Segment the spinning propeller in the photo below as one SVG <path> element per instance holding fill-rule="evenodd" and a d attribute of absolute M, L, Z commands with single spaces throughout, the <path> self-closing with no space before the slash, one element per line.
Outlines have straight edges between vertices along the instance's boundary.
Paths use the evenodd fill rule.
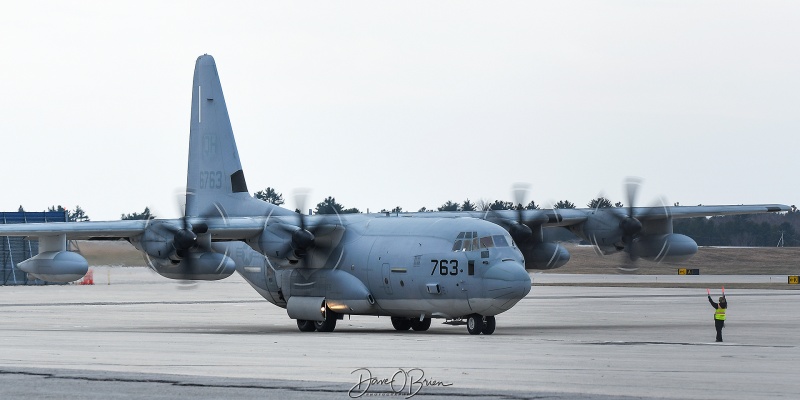
<path fill-rule="evenodd" d="M 180 263 L 183 278 L 181 283 L 188 284 L 193 283 L 192 276 L 197 272 L 196 259 L 190 255 L 195 251 L 202 253 L 209 252 L 214 252 L 210 245 L 210 240 L 199 240 L 198 235 L 202 235 L 207 233 L 209 229 L 207 221 L 212 218 L 218 213 L 224 221 L 225 215 L 219 205 L 215 205 L 198 217 L 191 217 L 196 221 L 193 223 L 189 222 L 189 217 L 186 213 L 186 207 L 180 205 L 182 217 L 180 219 L 181 223 L 179 227 L 171 225 L 165 225 L 165 228 L 173 234 L 172 245 L 175 251 L 175 255 L 181 259 Z"/>
<path fill-rule="evenodd" d="M 636 249 L 635 240 L 642 231 L 643 227 L 640 219 L 644 218 L 648 216 L 648 212 L 635 215 L 635 207 L 637 200 L 638 192 L 642 182 L 642 178 L 628 177 L 624 183 L 626 198 L 627 201 L 624 214 L 615 212 L 609 213 L 619 220 L 619 227 L 621 234 L 621 241 L 628 256 L 623 258 L 623 264 L 618 267 L 618 271 L 622 273 L 633 273 L 639 269 L 635 262 L 639 259 Z M 669 213 L 662 199 L 661 200 L 661 205 Z"/>
<path fill-rule="evenodd" d="M 516 211 L 516 218 L 512 219 L 500 212 L 502 210 L 495 210 L 490 207 L 487 211 L 487 219 L 499 224 L 507 230 L 517 245 L 521 245 L 529 242 L 533 236 L 533 232 L 531 228 L 525 224 L 523 211 L 525 202 L 530 186 L 526 184 L 521 184 L 517 183 L 512 187 L 512 191 L 514 199 L 514 208 Z"/>
<path fill-rule="evenodd" d="M 275 224 L 280 230 L 289 236 L 284 249 L 280 254 L 289 259 L 290 264 L 299 264 L 304 268 L 312 266 L 312 261 L 317 267 L 321 266 L 317 257 L 327 257 L 338 244 L 344 232 L 342 221 L 336 209 L 334 215 L 316 218 L 316 223 L 309 225 L 308 216 L 305 212 L 308 191 L 299 191 L 294 194 L 298 220 L 298 224 L 282 223 Z M 270 226 L 269 220 L 271 216 L 268 216 L 265 225 Z"/>

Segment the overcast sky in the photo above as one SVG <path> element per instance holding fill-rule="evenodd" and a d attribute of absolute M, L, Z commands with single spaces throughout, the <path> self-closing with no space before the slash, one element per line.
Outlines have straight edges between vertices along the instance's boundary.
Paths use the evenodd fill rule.
<path fill-rule="evenodd" d="M 374 211 L 400 206 L 406 211 L 437 207 L 447 201 L 512 199 L 511 186 L 518 181 L 531 184 L 530 199 L 544 205 L 566 199 L 583 206 L 601 193 L 613 201 L 624 201 L 623 180 L 630 175 L 644 178 L 639 205 L 652 205 L 660 195 L 684 205 L 708 204 L 799 203 L 797 154 L 800 143 L 800 1 L 676 1 L 332 2 L 140 1 L 126 2 L 6 2 L 0 15 L 0 129 L 2 136 L 0 211 L 39 211 L 57 203 L 71 209 L 79 204 L 93 220 L 110 220 L 149 206 L 161 216 L 177 216 L 176 194 L 185 188 L 193 68 L 197 56 L 207 53 L 215 57 L 250 192 L 273 186 L 292 203 L 295 188 L 312 188 L 309 207 L 330 195 L 345 206 Z"/>

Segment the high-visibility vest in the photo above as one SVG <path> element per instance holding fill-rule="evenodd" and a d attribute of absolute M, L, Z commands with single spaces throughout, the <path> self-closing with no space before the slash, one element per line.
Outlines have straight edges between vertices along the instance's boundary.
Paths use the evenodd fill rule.
<path fill-rule="evenodd" d="M 726 320 L 726 309 L 721 307 L 719 307 L 715 310 L 715 314 L 714 316 L 715 320 Z"/>

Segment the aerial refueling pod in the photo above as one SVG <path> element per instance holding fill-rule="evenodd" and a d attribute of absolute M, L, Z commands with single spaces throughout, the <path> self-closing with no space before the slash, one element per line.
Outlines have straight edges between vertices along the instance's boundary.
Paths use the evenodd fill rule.
<path fill-rule="evenodd" d="M 654 235 L 649 235 L 638 238 L 633 241 L 631 252 L 636 256 L 651 261 L 659 262 L 663 261 L 670 262 L 680 262 L 685 261 L 692 257 L 697 251 L 698 247 L 695 241 L 686 235 L 670 233 L 672 234 Z"/>
<path fill-rule="evenodd" d="M 525 246 L 520 246 L 520 250 L 525 258 L 525 269 L 544 270 L 559 268 L 570 260 L 570 254 L 567 249 L 556 243 L 543 242 Z"/>
<path fill-rule="evenodd" d="M 66 246 L 66 234 L 59 234 L 61 235 L 43 236 L 39 237 L 39 254 L 18 264 L 17 267 L 35 278 L 51 282 L 58 282 L 63 283 L 75 281 L 82 278 L 88 272 L 88 263 L 84 257 L 77 253 L 67 251 Z"/>
<path fill-rule="evenodd" d="M 21 270 L 26 272 L 35 278 L 51 282 L 58 282 L 63 283 L 75 281 L 80 279 L 88 272 L 88 263 L 86 259 L 77 253 L 66 251 L 47 251 L 39 254 L 18 264 L 17 267 Z"/>

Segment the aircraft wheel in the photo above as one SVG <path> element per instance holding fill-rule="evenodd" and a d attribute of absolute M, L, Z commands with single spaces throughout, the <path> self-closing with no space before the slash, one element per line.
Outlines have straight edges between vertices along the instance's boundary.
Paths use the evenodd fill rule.
<path fill-rule="evenodd" d="M 467 326 L 468 332 L 472 335 L 477 335 L 481 333 L 483 329 L 484 325 L 482 316 L 477 314 L 472 314 L 468 316 L 467 322 Z"/>
<path fill-rule="evenodd" d="M 488 316 L 486 317 L 485 318 L 484 325 L 482 331 L 482 333 L 486 335 L 490 335 L 495 331 L 496 325 L 496 320 L 494 316 Z"/>
<path fill-rule="evenodd" d="M 415 318 L 411 320 L 411 328 L 415 331 L 427 331 L 431 325 L 431 318 L 425 318 L 421 321 L 417 318 Z"/>
<path fill-rule="evenodd" d="M 337 318 L 336 313 L 328 309 L 325 314 L 325 321 L 314 321 L 315 329 L 319 332 L 333 332 L 336 326 Z"/>
<path fill-rule="evenodd" d="M 316 330 L 316 325 L 315 327 L 314 321 L 297 319 L 297 325 L 300 331 L 303 332 L 312 332 Z"/>
<path fill-rule="evenodd" d="M 409 330 L 412 326 L 412 322 L 411 319 L 407 318 L 399 317 L 391 317 L 391 322 L 394 328 L 398 331 L 405 331 Z"/>

